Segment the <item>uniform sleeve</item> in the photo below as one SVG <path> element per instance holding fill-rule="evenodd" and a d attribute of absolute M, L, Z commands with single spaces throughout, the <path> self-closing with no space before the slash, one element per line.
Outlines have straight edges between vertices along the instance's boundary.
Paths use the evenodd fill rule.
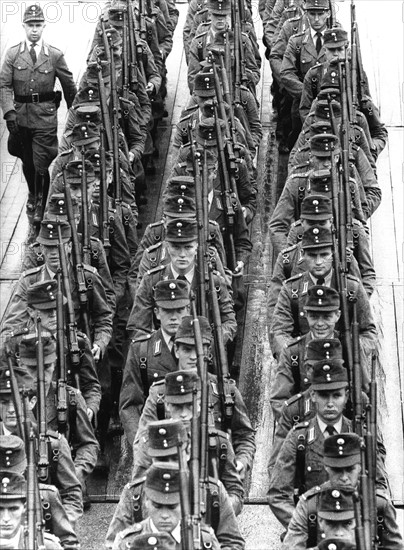
<path fill-rule="evenodd" d="M 281 83 L 293 98 L 298 99 L 302 96 L 303 89 L 303 85 L 302 81 L 299 77 L 298 71 L 299 69 L 297 65 L 298 49 L 296 39 L 292 37 L 289 41 L 282 61 L 280 74 L 281 78 Z"/>
<path fill-rule="evenodd" d="M 59 442 L 59 455 L 56 472 L 56 479 L 61 498 L 68 517 L 71 524 L 74 530 L 78 518 L 79 520 L 83 513 L 82 492 L 80 483 L 75 473 L 75 469 L 71 455 L 69 446 L 64 436 L 60 436 Z"/>
<path fill-rule="evenodd" d="M 101 242 L 97 238 L 97 241 L 92 241 L 91 244 L 94 248 L 97 255 L 97 269 L 103 284 L 106 295 L 110 308 L 114 313 L 116 306 L 116 297 L 112 278 L 105 253 L 105 250 Z"/>
<path fill-rule="evenodd" d="M 98 273 L 92 273 L 91 276 L 93 286 L 90 299 L 90 305 L 91 317 L 94 327 L 94 342 L 100 347 L 102 352 L 104 352 L 112 336 L 112 311 L 108 304 L 104 288 L 100 279 Z"/>
<path fill-rule="evenodd" d="M 272 47 L 273 36 L 275 32 L 283 12 L 284 8 L 284 0 L 276 0 L 276 2 L 267 2 L 269 9 L 271 4 L 273 5 L 273 9 L 268 11 L 268 20 L 265 26 L 265 37 L 267 41 L 268 46 Z"/>
<path fill-rule="evenodd" d="M 122 222 L 122 221 L 117 211 L 112 220 L 110 228 L 110 238 L 111 246 L 109 256 L 109 261 L 110 271 L 114 286 L 116 297 L 117 304 L 124 294 L 126 285 L 127 277 L 130 266 L 130 255 Z"/>
<path fill-rule="evenodd" d="M 56 61 L 55 68 L 56 75 L 60 82 L 63 90 L 65 100 L 68 108 L 71 107 L 75 96 L 77 92 L 77 89 L 71 72 L 68 67 L 64 57 L 60 51 L 60 54 Z"/>
<path fill-rule="evenodd" d="M 220 517 L 218 526 L 215 533 L 220 545 L 220 550 L 244 550 L 245 546 L 245 543 L 239 529 L 235 514 L 227 493 L 221 482 L 218 480 Z"/>
<path fill-rule="evenodd" d="M 382 516 L 384 521 L 381 539 L 381 546 L 390 550 L 404 550 L 404 545 L 401 533 L 397 524 L 396 515 L 396 511 L 390 500 L 385 496 L 382 497 L 377 494 L 377 502 L 378 516 Z"/>
<path fill-rule="evenodd" d="M 275 420 L 279 420 L 283 406 L 288 399 L 293 395 L 294 389 L 294 381 L 291 364 L 289 348 L 284 348 L 281 352 L 277 367 L 275 372 L 275 376 L 270 391 L 270 402 L 274 414 Z"/>
<path fill-rule="evenodd" d="M 381 190 L 374 172 L 362 149 L 359 148 L 356 156 L 356 165 L 365 193 L 367 201 L 367 210 L 363 209 L 366 217 L 369 218 L 376 210 L 380 205 L 382 194 Z"/>
<path fill-rule="evenodd" d="M 361 282 L 359 282 L 357 297 L 357 309 L 359 328 L 361 343 L 366 354 L 370 354 L 376 347 L 377 341 L 377 332 L 370 304 L 365 290 Z"/>
<path fill-rule="evenodd" d="M 269 505 L 274 515 L 286 529 L 294 512 L 293 492 L 296 463 L 296 438 L 294 432 L 290 432 L 287 437 L 283 445 L 279 454 L 270 478 L 268 496 Z"/>
<path fill-rule="evenodd" d="M 60 497 L 59 492 L 56 488 L 45 488 L 40 485 L 41 497 L 49 502 L 51 515 L 51 531 L 55 536 L 59 538 L 64 550 L 80 550 L 80 544 L 74 531 L 70 523 L 66 512 L 64 508 Z"/>
<path fill-rule="evenodd" d="M 81 357 L 79 370 L 80 390 L 85 401 L 86 407 L 92 409 L 95 416 L 98 412 L 101 399 L 101 387 L 97 373 L 93 356 L 91 352 L 90 346 L 88 338 L 83 336 L 85 342 L 81 352 Z"/>
<path fill-rule="evenodd" d="M 267 314 L 269 319 L 271 319 L 275 308 L 280 291 L 284 282 L 288 277 L 285 276 L 284 269 L 285 265 L 283 261 L 283 256 L 282 252 L 279 252 L 273 270 L 269 288 L 267 304 Z"/>
<path fill-rule="evenodd" d="M 304 122 L 311 109 L 314 98 L 312 86 L 312 81 L 313 73 L 310 69 L 306 74 L 303 81 L 303 85 L 299 107 L 299 111 L 302 122 Z"/>
<path fill-rule="evenodd" d="M 0 104 L 3 111 L 3 116 L 5 119 L 7 114 L 11 111 L 15 112 L 13 87 L 13 58 L 16 54 L 16 51 L 13 49 L 7 51 L 5 59 L 1 68 L 0 77 Z"/>
<path fill-rule="evenodd" d="M 294 321 L 291 306 L 291 301 L 288 287 L 284 284 L 279 294 L 277 302 L 274 311 L 270 326 L 270 341 L 272 353 L 275 357 L 279 357 L 282 350 L 292 339 L 292 335 L 294 328 Z"/>
<path fill-rule="evenodd" d="M 142 408 L 145 400 L 144 395 L 142 381 L 140 373 L 139 362 L 136 352 L 137 344 L 132 342 L 129 349 L 124 370 L 119 402 L 119 412 L 121 421 L 127 438 L 130 445 L 133 446 L 138 426 Z"/>
<path fill-rule="evenodd" d="M 29 315 L 27 311 L 27 289 L 29 285 L 29 281 L 26 277 L 22 276 L 16 284 L 13 292 L 12 297 L 6 312 L 4 320 L 2 324 L 1 331 L 3 333 L 7 333 L 11 331 L 19 325 L 26 323 L 29 319 Z"/>
<path fill-rule="evenodd" d="M 290 188 L 291 186 L 291 180 L 287 180 L 285 186 L 277 203 L 269 224 L 269 229 L 271 241 L 274 248 L 274 253 L 277 254 L 286 247 L 287 237 L 290 225 L 296 218 L 296 208 L 294 198 Z"/>
<path fill-rule="evenodd" d="M 108 550 L 112 549 L 116 535 L 120 532 L 134 524 L 133 504 L 132 493 L 129 485 L 126 485 L 121 494 L 120 499 L 115 509 L 113 517 L 109 525 L 105 541 L 105 545 Z"/>
<path fill-rule="evenodd" d="M 215 276 L 215 284 L 220 285 L 220 289 L 218 297 L 221 321 L 222 325 L 223 333 L 224 345 L 228 342 L 233 340 L 236 334 L 237 330 L 237 325 L 236 318 L 233 306 L 233 302 L 227 289 L 225 281 L 221 277 Z"/>
<path fill-rule="evenodd" d="M 157 413 L 157 390 L 153 385 L 151 388 L 140 418 L 138 430 L 133 445 L 133 454 L 134 458 L 133 462 L 132 479 L 136 479 L 141 473 L 146 468 L 150 465 L 151 460 L 147 452 L 147 427 L 150 421 L 158 420 Z"/>
<path fill-rule="evenodd" d="M 286 438 L 289 432 L 293 427 L 294 423 L 293 420 L 292 415 L 288 406 L 285 403 L 281 411 L 280 417 L 276 425 L 274 437 L 272 444 L 271 454 L 269 459 L 268 466 L 268 471 L 270 476 L 275 464 L 279 453 L 284 441 Z"/>
<path fill-rule="evenodd" d="M 357 245 L 354 249 L 354 254 L 357 260 L 362 279 L 362 283 L 369 297 L 372 295 L 376 285 L 376 275 L 370 250 L 370 242 L 362 226 L 355 227 L 355 223 L 353 227 L 354 238 L 355 240 L 355 233 L 358 232 L 357 241 Z"/>
<path fill-rule="evenodd" d="M 237 387 L 235 390 L 235 407 L 232 422 L 232 442 L 237 461 L 238 460 L 242 462 L 246 471 L 251 468 L 253 462 L 256 449 L 255 438 L 255 431 L 252 426 L 244 401 Z"/>
<path fill-rule="evenodd" d="M 149 276 L 144 276 L 137 290 L 134 302 L 127 325 L 127 331 L 130 338 L 132 338 L 136 332 L 136 331 L 141 330 L 145 332 L 152 332 L 153 328 L 153 294 L 151 281 Z"/>
<path fill-rule="evenodd" d="M 289 550 L 293 548 L 293 550 L 306 550 L 307 546 L 308 532 L 308 512 L 307 501 L 301 497 L 293 513 L 292 517 L 288 526 L 286 536 L 285 536 L 281 550 Z"/>
<path fill-rule="evenodd" d="M 71 427 L 72 436 L 71 440 L 75 455 L 74 464 L 77 476 L 81 482 L 92 472 L 96 464 L 99 450 L 99 445 L 96 438 L 90 421 L 86 412 L 86 404 L 80 392 L 73 390 L 75 394 L 75 398 L 77 403 L 76 410 L 76 427 Z"/>
<path fill-rule="evenodd" d="M 195 76 L 199 71 L 201 67 L 198 53 L 198 42 L 202 42 L 202 37 L 195 36 L 190 44 L 188 60 L 188 75 L 187 77 L 188 81 L 188 85 L 191 95 L 193 92 L 194 82 Z"/>
<path fill-rule="evenodd" d="M 241 511 L 244 498 L 244 487 L 236 467 L 234 451 L 230 441 L 229 442 L 227 452 L 226 461 L 223 468 L 222 474 L 220 478 L 230 497 L 235 514 L 238 515 Z"/>
<path fill-rule="evenodd" d="M 281 84 L 281 69 L 283 57 L 287 47 L 288 39 L 285 32 L 285 28 L 283 27 L 274 43 L 271 48 L 271 52 L 269 58 L 271 69 L 274 77 L 279 84 Z"/>

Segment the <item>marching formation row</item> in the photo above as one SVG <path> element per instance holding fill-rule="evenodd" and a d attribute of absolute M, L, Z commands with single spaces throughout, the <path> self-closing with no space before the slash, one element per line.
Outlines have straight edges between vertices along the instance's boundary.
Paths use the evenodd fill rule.
<path fill-rule="evenodd" d="M 93 471 L 108 473 L 107 435 L 122 433 L 133 461 L 131 481 L 124 488 L 104 541 L 107 549 L 140 548 L 196 550 L 201 548 L 244 549 L 246 545 L 238 525 L 256 449 L 255 436 L 243 398 L 232 376 L 236 345 L 244 336 L 235 316 L 247 305 L 244 275 L 252 248 L 249 230 L 261 191 L 255 157 L 263 136 L 256 93 L 262 63 L 249 0 L 190 0 L 183 33 L 190 97 L 174 130 L 174 162 L 162 194 L 162 219 L 149 224 L 139 239 L 138 212 L 150 198 L 147 180 L 156 170 L 158 123 L 166 116 L 167 74 L 165 62 L 171 50 L 179 13 L 173 0 L 112 0 L 101 13 L 78 89 L 61 51 L 43 42 L 44 14 L 38 5 L 29 6 L 24 13 L 25 40 L 8 50 L 0 74 L 0 102 L 9 132 L 9 153 L 20 158 L 28 188 L 27 213 L 31 228 L 23 268 L 2 325 L 0 388 L 0 541 L 3 548 L 80 548 L 75 525 L 91 504 L 86 482 Z M 366 222 L 382 201 L 375 163 L 388 138 L 370 94 L 362 62 L 353 4 L 351 38 L 336 20 L 332 0 L 268 1 L 260 7 L 264 28 L 264 40 L 273 75 L 272 89 L 280 154 L 289 154 L 288 177 L 270 222 L 272 246 L 277 258 L 268 292 L 268 335 L 277 366 L 270 395 L 276 426 L 268 468 L 270 509 L 284 527 L 282 549 L 384 549 L 404 549 L 390 498 L 383 439 L 377 428 L 377 333 L 369 300 L 376 284 Z M 58 78 L 69 110 L 62 138 L 57 138 L 57 111 L 63 95 L 53 89 Z"/>

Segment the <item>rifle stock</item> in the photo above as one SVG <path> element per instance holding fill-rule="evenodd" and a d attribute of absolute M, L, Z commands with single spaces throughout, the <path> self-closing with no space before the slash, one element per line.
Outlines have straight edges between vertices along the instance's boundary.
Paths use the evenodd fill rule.
<path fill-rule="evenodd" d="M 37 366 L 37 384 L 38 414 L 38 475 L 40 480 L 44 482 L 48 481 L 49 473 L 48 439 L 47 428 L 46 405 L 45 373 L 44 372 L 44 355 L 42 335 L 42 326 L 39 312 L 37 310 L 36 321 L 37 342 L 36 344 Z"/>
<path fill-rule="evenodd" d="M 56 313 L 57 333 L 57 349 L 58 371 L 57 394 L 57 415 L 58 431 L 63 434 L 65 434 L 67 430 L 67 388 L 66 390 L 67 380 L 66 361 L 64 349 L 64 340 L 65 336 L 64 329 L 64 315 L 63 304 L 62 279 L 61 270 L 59 269 L 57 273 Z"/>

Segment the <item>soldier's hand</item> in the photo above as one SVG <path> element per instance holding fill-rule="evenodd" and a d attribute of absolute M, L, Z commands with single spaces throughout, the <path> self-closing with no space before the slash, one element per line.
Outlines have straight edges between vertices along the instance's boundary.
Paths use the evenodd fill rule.
<path fill-rule="evenodd" d="M 241 512 L 243 507 L 242 502 L 241 502 L 239 497 L 233 494 L 229 494 L 229 499 L 231 503 L 233 510 L 236 516 L 238 516 Z"/>
<path fill-rule="evenodd" d="M 128 156 L 130 165 L 131 164 L 132 164 L 134 160 L 135 156 L 135 154 L 131 151 L 129 151 Z"/>
<path fill-rule="evenodd" d="M 149 96 L 154 95 L 155 91 L 155 88 L 153 83 L 152 82 L 148 82 L 146 87 L 146 91 Z"/>
<path fill-rule="evenodd" d="M 95 360 L 95 361 L 99 361 L 101 357 L 101 348 L 97 344 L 93 344 L 93 347 L 91 351 Z"/>
<path fill-rule="evenodd" d="M 13 119 L 5 121 L 10 134 L 13 135 L 17 135 L 19 132 L 19 127 L 17 121 L 14 119 Z"/>
<path fill-rule="evenodd" d="M 87 415 L 89 419 L 90 422 L 92 422 L 94 416 L 94 412 L 91 408 L 87 408 Z"/>
<path fill-rule="evenodd" d="M 244 269 L 244 262 L 240 261 L 238 261 L 236 266 L 233 272 L 233 277 L 239 277 L 243 275 Z"/>
<path fill-rule="evenodd" d="M 239 474 L 242 481 L 244 481 L 246 472 L 244 465 L 240 460 L 236 460 L 236 467 L 237 471 Z"/>

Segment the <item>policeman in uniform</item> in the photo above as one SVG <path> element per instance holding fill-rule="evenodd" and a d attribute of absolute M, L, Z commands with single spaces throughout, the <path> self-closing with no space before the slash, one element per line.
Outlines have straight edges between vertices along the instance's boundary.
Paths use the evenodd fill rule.
<path fill-rule="evenodd" d="M 9 472 L 10 471 L 0 471 L 0 547 L 5 550 L 15 550 L 13 549 L 29 550 L 26 544 L 26 533 L 24 517 L 26 510 L 27 492 L 28 490 L 27 483 L 22 475 Z M 44 546 L 45 550 L 63 550 L 57 537 L 48 533 L 44 533 Z"/>
<path fill-rule="evenodd" d="M 152 534 L 157 531 L 163 531 L 169 534 L 175 542 L 175 550 L 181 550 L 182 546 L 181 541 L 181 515 L 180 492 L 180 476 L 178 466 L 173 464 L 162 462 L 156 462 L 151 466 L 146 475 L 144 490 L 144 504 L 148 514 L 147 518 L 119 533 L 115 540 L 113 549 L 119 550 L 130 547 L 130 542 L 134 536 L 141 534 Z M 209 548 L 220 550 L 220 546 L 211 528 L 201 524 L 202 548 Z"/>
<path fill-rule="evenodd" d="M 158 281 L 154 290 L 154 301 L 156 305 L 153 312 L 160 323 L 160 328 L 152 333 L 140 334 L 131 342 L 126 362 L 120 396 L 120 416 L 127 439 L 132 447 L 135 438 L 142 408 L 149 392 L 149 387 L 155 382 L 164 377 L 166 373 L 177 369 L 177 364 L 174 345 L 175 335 L 183 317 L 189 314 L 190 301 L 189 294 L 189 288 L 186 281 L 171 279 Z"/>
<path fill-rule="evenodd" d="M 304 233 L 302 241 L 303 255 L 307 264 L 307 270 L 287 280 L 280 291 L 270 326 L 270 340 L 273 352 L 278 358 L 283 348 L 291 342 L 292 338 L 307 333 L 309 329 L 304 310 L 304 303 L 309 289 L 316 284 L 320 286 L 324 285 L 336 289 L 336 273 L 333 267 L 332 255 L 333 251 L 332 235 L 330 231 L 321 227 L 314 226 Z M 364 352 L 367 356 L 375 348 L 376 330 L 367 295 L 360 281 L 348 274 L 346 277 L 348 294 L 350 298 L 348 301 L 349 315 L 351 319 L 353 303 L 356 300 L 360 336 Z M 322 299 L 322 295 L 318 295 L 318 299 Z"/>
<path fill-rule="evenodd" d="M 220 544 L 221 550 L 240 550 L 244 549 L 244 543 L 238 527 L 237 522 L 228 494 L 220 480 L 209 477 L 209 497 L 208 504 L 210 516 L 210 523 Z M 181 442 L 182 451 L 185 456 L 184 461 L 188 462 L 190 457 L 189 448 L 189 435 L 182 420 L 173 418 L 159 421 L 153 421 L 149 423 L 147 432 L 147 451 L 153 462 L 163 461 L 178 464 L 178 443 Z M 134 524 L 139 523 L 146 516 L 141 503 L 144 488 L 145 476 L 134 479 L 125 486 L 111 521 L 106 538 L 106 548 L 111 548 L 117 533 Z M 212 449 L 213 458 L 218 450 Z"/>
<path fill-rule="evenodd" d="M 42 221 L 39 235 L 37 239 L 41 246 L 45 259 L 44 265 L 34 268 L 23 273 L 18 282 L 5 318 L 3 330 L 10 331 L 28 321 L 27 302 L 27 290 L 30 285 L 35 282 L 54 279 L 60 265 L 58 246 L 58 224 L 61 228 L 62 240 L 69 255 L 71 244 L 71 229 L 69 224 L 65 222 L 58 222 Z M 85 263 L 84 267 L 86 278 L 90 321 L 93 325 L 94 336 L 92 351 L 95 359 L 99 360 L 111 337 L 112 331 L 112 312 L 108 304 L 102 283 L 96 270 Z M 79 328 L 81 327 L 78 291 L 72 265 L 68 261 L 68 274 L 76 318 Z"/>
<path fill-rule="evenodd" d="M 72 448 L 74 455 L 74 463 L 76 474 L 81 484 L 84 497 L 84 505 L 85 509 L 89 508 L 89 501 L 86 488 L 86 480 L 96 465 L 99 447 L 87 412 L 87 406 L 79 390 L 66 384 L 67 402 L 67 427 L 66 436 Z M 48 429 L 58 431 L 59 427 L 58 416 L 58 388 L 57 383 L 53 381 L 56 363 L 56 345 L 54 339 L 45 339 L 43 346 L 43 355 L 45 379 L 46 411 L 46 418 Z M 33 385 L 35 389 L 38 375 L 37 350 L 36 342 L 37 338 L 35 333 L 26 335 L 19 345 L 19 360 L 21 367 L 25 368 L 33 379 Z"/>
<path fill-rule="evenodd" d="M 342 361 L 337 359 L 318 361 L 313 366 L 311 381 L 311 397 L 316 406 L 316 416 L 308 421 L 297 424 L 289 433 L 282 446 L 276 461 L 270 480 L 268 495 L 269 504 L 274 514 L 286 529 L 292 516 L 297 497 L 307 490 L 326 481 L 326 473 L 323 461 L 323 455 L 324 441 L 331 435 L 343 433 L 352 431 L 352 423 L 343 414 L 348 398 L 348 377 Z M 385 483 L 384 470 L 379 458 L 378 471 L 378 477 L 381 483 Z"/>
<path fill-rule="evenodd" d="M 61 99 L 60 92 L 53 92 L 56 78 L 60 81 L 68 108 L 70 107 L 77 91 L 72 74 L 68 68 L 62 52 L 58 49 L 45 43 L 42 38 L 45 22 L 43 11 L 38 5 L 31 5 L 26 10 L 23 17 L 23 25 L 27 39 L 8 50 L 0 74 L 0 102 L 9 132 L 8 149 L 11 155 L 19 157 L 22 161 L 23 172 L 27 182 L 29 192 L 26 210 L 36 224 L 41 221 L 49 187 L 49 178 L 48 167 L 57 154 L 58 143 L 57 136 L 57 112 Z"/>
<path fill-rule="evenodd" d="M 58 491 L 55 486 L 42 483 L 39 483 L 41 503 L 45 525 L 45 530 L 58 537 L 64 550 L 80 550 L 80 545 L 76 535 L 71 526 Z M 24 443 L 18 436 L 10 434 L 11 435 L 0 435 L 0 468 L 4 473 L 15 474 L 26 476 L 27 468 L 27 462 Z"/>
<path fill-rule="evenodd" d="M 168 251 L 172 261 L 167 265 L 158 267 L 145 274 L 139 286 L 127 326 L 127 330 L 131 338 L 137 331 L 152 332 L 153 324 L 153 288 L 159 280 L 168 279 L 175 279 L 186 280 L 192 291 L 196 288 L 197 279 L 195 275 L 196 261 L 196 254 L 198 245 L 197 238 L 197 224 L 195 220 L 186 218 L 178 219 L 168 221 L 165 240 L 168 244 Z M 224 282 L 219 275 L 215 275 L 216 284 L 219 288 L 218 297 L 225 344 L 234 338 L 236 331 L 235 315 L 231 298 Z"/>
<path fill-rule="evenodd" d="M 319 525 L 317 511 L 319 507 L 319 501 L 322 491 L 333 486 L 350 486 L 359 490 L 360 486 L 361 460 L 361 449 L 362 441 L 360 437 L 354 433 L 341 433 L 327 438 L 324 442 L 324 465 L 328 478 L 322 485 L 315 486 L 302 495 L 293 513 L 284 542 L 282 549 L 287 550 L 292 547 L 297 550 L 302 550 L 306 548 L 315 546 L 321 539 L 321 529 Z M 396 512 L 392 503 L 386 492 L 377 486 L 376 491 L 376 501 L 378 522 L 377 535 L 380 548 L 396 550 L 403 549 L 403 541 L 396 521 Z"/>
<path fill-rule="evenodd" d="M 54 459 L 49 461 L 49 465 L 48 476 L 51 483 L 56 486 L 60 493 L 61 498 L 71 526 L 74 531 L 78 519 L 82 516 L 83 509 L 81 485 L 76 475 L 69 445 L 65 437 L 58 433 L 48 430 L 47 434 L 49 438 L 49 455 Z M 7 369 L 0 378 L 0 435 L 16 435 L 18 431 L 15 408 L 13 402 L 10 377 L 10 371 Z M 19 368 L 20 375 L 18 384 L 19 388 L 32 384 L 32 379 L 28 374 L 26 370 Z M 30 402 L 30 408 L 34 408 L 36 398 L 32 398 Z M 31 421 L 35 426 L 36 420 L 31 412 Z"/>
<path fill-rule="evenodd" d="M 236 455 L 237 470 L 244 476 L 252 464 L 255 451 L 254 431 L 251 425 L 246 408 L 241 395 L 233 380 L 228 380 L 228 393 L 234 397 L 234 412 L 231 418 L 232 444 Z M 175 343 L 179 369 L 196 369 L 197 362 L 194 333 L 191 316 L 185 316 L 182 320 L 180 326 L 177 331 Z M 136 452 L 136 447 L 141 441 L 146 432 L 148 422 L 165 416 L 164 400 L 165 390 L 164 382 L 160 381 L 152 386 L 143 411 L 134 445 L 134 456 Z M 209 406 L 213 415 L 213 421 L 217 428 L 221 429 L 224 422 L 218 389 L 216 376 L 208 373 L 209 381 Z M 212 337 L 210 326 L 206 318 L 199 317 L 203 342 L 206 353 Z M 136 456 L 134 466 L 136 468 Z"/>

